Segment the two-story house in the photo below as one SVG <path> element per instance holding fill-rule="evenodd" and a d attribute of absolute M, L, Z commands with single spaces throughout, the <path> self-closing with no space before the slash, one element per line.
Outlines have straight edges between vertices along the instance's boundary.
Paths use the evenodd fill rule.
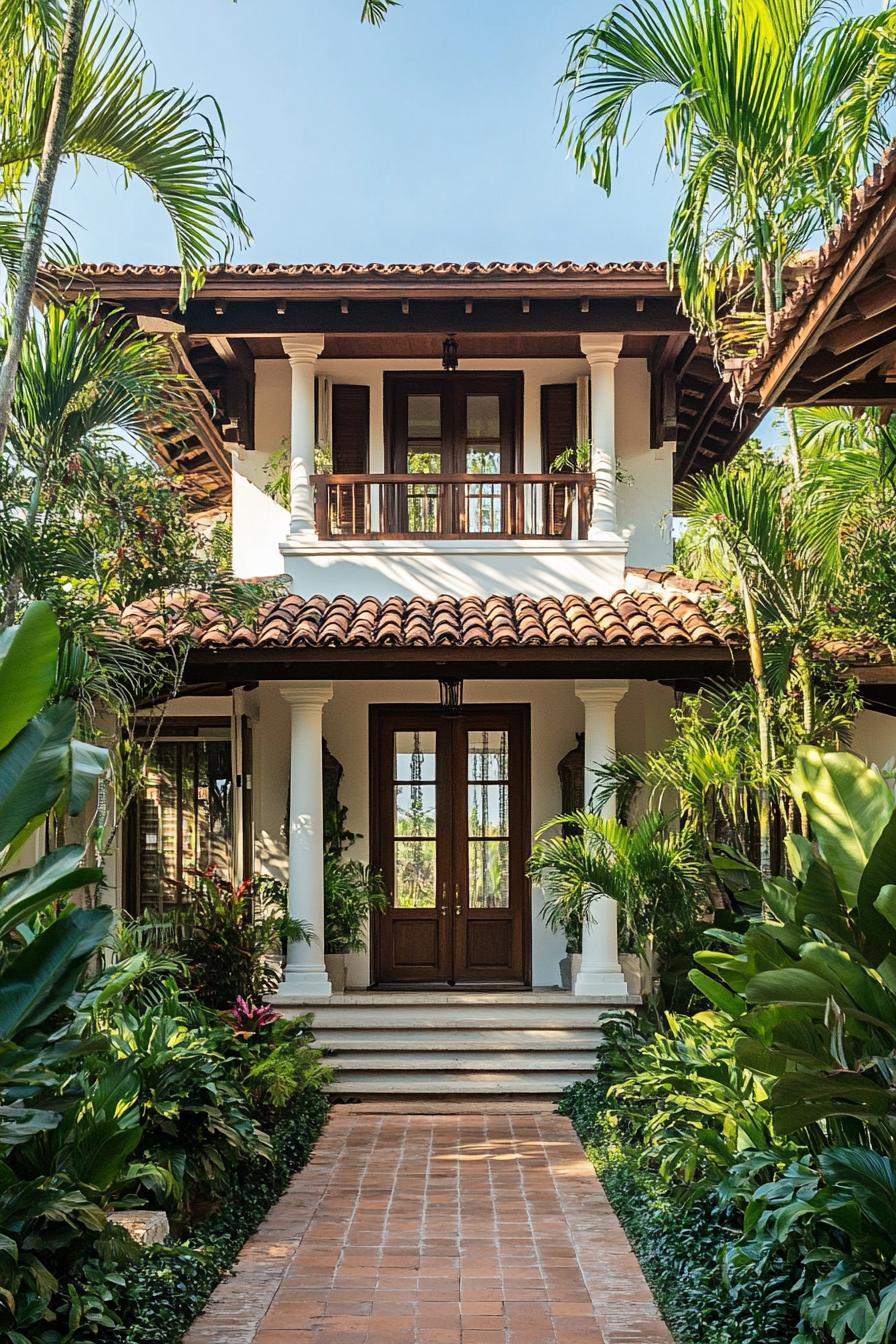
<path fill-rule="evenodd" d="M 532 992 L 556 985 L 565 940 L 541 919 L 542 894 L 527 881 L 526 863 L 537 828 L 590 789 L 581 770 L 618 751 L 644 751 L 664 742 L 676 691 L 743 670 L 743 652 L 710 621 L 692 584 L 670 578 L 672 483 L 733 455 L 756 421 L 737 410 L 707 351 L 695 342 L 661 265 L 236 265 L 216 271 L 181 314 L 175 268 L 85 266 L 80 279 L 150 329 L 171 332 L 183 367 L 200 387 L 193 427 L 161 434 L 164 452 L 190 482 L 201 507 L 230 512 L 235 573 L 244 577 L 287 573 L 291 594 L 272 603 L 254 629 L 229 627 L 213 609 L 195 632 L 185 688 L 160 734 L 151 782 L 133 816 L 118 881 L 125 905 L 136 911 L 170 900 L 165 880 L 207 863 L 288 878 L 291 910 L 315 930 L 314 942 L 290 947 L 280 1001 L 291 1007 L 312 1006 L 337 1049 L 354 1052 L 343 1090 L 402 1088 L 407 1047 L 432 1027 L 412 1088 L 552 1090 L 591 1065 L 596 1007 L 627 1001 L 613 903 L 601 899 L 586 930 L 574 995 Z M 335 780 L 352 850 L 383 873 L 390 903 L 371 928 L 368 953 L 352 956 L 347 997 L 331 1006 L 323 943 L 323 846 Z M 149 605 L 129 612 L 137 635 L 151 645 L 165 639 L 160 619 Z M 279 461 L 289 462 L 289 509 L 268 492 Z"/>

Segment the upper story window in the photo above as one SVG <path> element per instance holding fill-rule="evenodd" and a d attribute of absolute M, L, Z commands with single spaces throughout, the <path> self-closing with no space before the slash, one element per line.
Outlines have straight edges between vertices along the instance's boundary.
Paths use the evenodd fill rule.
<path fill-rule="evenodd" d="M 318 535 L 327 538 L 510 538 L 535 536 L 575 539 L 587 536 L 593 484 L 590 473 L 554 467 L 556 456 L 575 446 L 577 423 L 577 385 L 573 382 L 541 387 L 542 471 L 524 473 L 522 452 L 523 376 L 520 372 L 414 373 L 383 373 L 385 472 L 369 473 L 369 399 L 366 385 L 332 384 L 333 472 L 315 477 L 315 513 Z"/>
<path fill-rule="evenodd" d="M 396 473 L 452 475 L 512 473 L 519 470 L 519 427 L 521 418 L 522 378 L 517 374 L 386 375 L 386 384 L 390 469 Z"/>

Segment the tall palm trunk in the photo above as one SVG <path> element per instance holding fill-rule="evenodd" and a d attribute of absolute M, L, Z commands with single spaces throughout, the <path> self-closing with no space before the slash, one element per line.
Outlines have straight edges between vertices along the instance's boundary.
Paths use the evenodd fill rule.
<path fill-rule="evenodd" d="M 775 314 L 783 299 L 781 266 L 774 266 L 770 260 L 764 258 L 761 264 L 763 307 L 767 336 L 773 331 Z M 788 437 L 790 466 L 796 483 L 800 481 L 802 473 L 800 444 L 792 407 L 785 407 L 784 414 Z"/>
<path fill-rule="evenodd" d="M 760 758 L 760 775 L 758 807 L 760 860 L 759 866 L 763 877 L 771 877 L 771 769 L 772 761 L 771 698 L 765 673 L 764 656 L 755 606 L 746 576 L 739 565 L 736 569 L 741 598 L 744 608 L 751 671 L 757 698 L 757 724 Z"/>
<path fill-rule="evenodd" d="M 76 68 L 84 27 L 87 0 L 71 0 L 63 31 L 49 115 L 44 137 L 43 151 L 27 214 L 20 268 L 12 306 L 9 340 L 0 371 L 0 451 L 5 445 L 16 378 L 40 264 L 55 181 L 62 156 Z"/>

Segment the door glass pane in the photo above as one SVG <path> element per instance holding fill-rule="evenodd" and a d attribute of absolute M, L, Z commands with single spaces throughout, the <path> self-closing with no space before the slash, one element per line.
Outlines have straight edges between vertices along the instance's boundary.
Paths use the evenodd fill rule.
<path fill-rule="evenodd" d="M 434 908 L 436 904 L 436 840 L 407 840 L 401 839 L 394 843 L 394 907 L 399 908 Z"/>
<path fill-rule="evenodd" d="M 509 907 L 509 841 L 505 839 L 468 841 L 468 861 L 469 907 L 473 909 L 505 909 Z"/>
<path fill-rule="evenodd" d="M 393 903 L 396 908 L 433 908 L 436 902 L 436 733 L 432 731 L 419 732 L 401 731 L 394 734 L 394 890 Z"/>
<path fill-rule="evenodd" d="M 416 732 L 400 731 L 395 733 L 395 767 L 394 780 L 399 781 L 427 781 L 434 782 L 436 777 L 436 733 L 432 731 Z"/>
<path fill-rule="evenodd" d="M 468 818 L 467 822 L 468 884 L 468 904 L 471 909 L 509 908 L 509 801 L 508 744 L 506 731 L 485 730 L 468 731 L 467 766 Z"/>
<path fill-rule="evenodd" d="M 466 420 L 468 441 L 477 439 L 500 440 L 500 401 L 497 394 L 473 394 L 466 397 Z"/>
<path fill-rule="evenodd" d="M 468 779 L 474 782 L 482 780 L 496 781 L 508 779 L 508 744 L 506 731 L 486 730 L 475 730 L 468 733 Z"/>
<path fill-rule="evenodd" d="M 409 444 L 408 459 L 408 474 L 416 474 L 437 475 L 441 473 L 441 456 L 439 452 L 426 450 L 414 451 Z M 419 489 L 428 487 L 412 487 L 412 489 Z"/>
<path fill-rule="evenodd" d="M 408 440 L 431 439 L 441 440 L 442 429 L 441 422 L 441 397 L 437 394 L 408 394 L 407 403 Z"/>
<path fill-rule="evenodd" d="M 505 783 L 488 784 L 484 783 L 469 783 L 468 788 L 468 836 L 473 837 L 506 837 L 508 833 L 507 818 L 508 804 L 507 791 L 509 786 Z"/>
<path fill-rule="evenodd" d="M 395 835 L 403 837 L 419 837 L 434 836 L 436 832 L 436 790 L 434 784 L 397 783 L 395 787 Z"/>

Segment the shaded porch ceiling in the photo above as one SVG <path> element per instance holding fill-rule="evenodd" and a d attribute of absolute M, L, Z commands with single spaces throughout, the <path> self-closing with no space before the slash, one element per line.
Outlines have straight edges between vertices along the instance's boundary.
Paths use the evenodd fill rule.
<path fill-rule="evenodd" d="M 321 332 L 325 337 L 324 359 L 438 359 L 446 332 L 455 334 L 463 358 L 581 358 L 580 333 L 617 332 L 624 334 L 622 357 L 647 359 L 652 376 L 651 447 L 674 441 L 677 480 L 730 458 L 754 429 L 758 416 L 734 407 L 707 345 L 694 340 L 663 265 L 643 262 L 611 264 L 540 263 L 417 265 L 233 265 L 214 270 L 183 313 L 176 304 L 181 276 L 176 267 L 83 265 L 62 281 L 69 293 L 97 292 L 148 328 L 172 333 L 182 365 L 195 375 L 200 402 L 196 434 L 185 441 L 160 426 L 159 451 L 164 461 L 196 482 L 198 499 L 226 505 L 229 497 L 229 448 L 238 444 L 250 451 L 254 448 L 254 361 L 285 357 L 280 337 L 300 332 Z"/>

